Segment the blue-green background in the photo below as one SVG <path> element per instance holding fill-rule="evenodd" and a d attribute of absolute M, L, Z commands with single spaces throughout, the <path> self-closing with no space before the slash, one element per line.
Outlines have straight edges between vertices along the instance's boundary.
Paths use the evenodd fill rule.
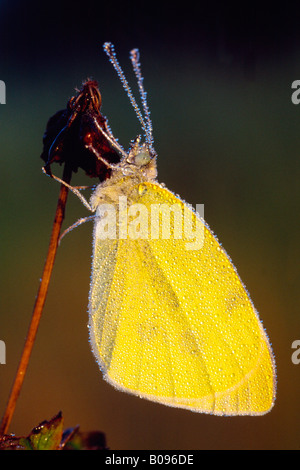
<path fill-rule="evenodd" d="M 6 104 L 0 106 L 1 241 L 0 339 L 6 341 L 7 365 L 0 365 L 0 415 L 4 411 L 27 331 L 46 254 L 60 186 L 41 172 L 42 137 L 48 118 L 64 105 L 85 77 L 98 79 L 103 101 L 102 113 L 108 117 L 111 128 L 124 146 L 140 132 L 138 122 L 118 79 L 101 47 L 104 41 L 112 41 L 130 81 L 134 80 L 128 57 L 129 49 L 139 47 L 154 129 L 155 147 L 158 153 L 159 180 L 190 203 L 204 203 L 206 220 L 232 258 L 259 312 L 272 343 L 277 362 L 278 398 L 273 411 L 264 417 L 221 418 L 165 407 L 117 391 L 103 381 L 88 344 L 87 311 L 93 225 L 82 226 L 66 236 L 59 249 L 44 311 L 29 367 L 10 430 L 18 435 L 27 434 L 35 425 L 62 410 L 66 427 L 79 424 L 82 430 L 101 430 L 106 433 L 108 447 L 115 449 L 297 449 L 300 445 L 300 367 L 291 362 L 291 343 L 300 337 L 299 298 L 299 249 L 300 107 L 291 103 L 292 82 L 300 78 L 300 47 L 297 10 L 285 5 L 268 7 L 244 3 L 240 6 L 224 3 L 209 5 L 199 2 L 148 4 L 125 2 L 121 4 L 100 1 L 44 2 L 29 1 L 0 1 L 0 79 L 5 81 L 7 89 Z M 64 227 L 89 214 L 74 195 L 69 196 Z M 74 184 L 90 184 L 88 178 L 80 171 L 73 179 Z"/>

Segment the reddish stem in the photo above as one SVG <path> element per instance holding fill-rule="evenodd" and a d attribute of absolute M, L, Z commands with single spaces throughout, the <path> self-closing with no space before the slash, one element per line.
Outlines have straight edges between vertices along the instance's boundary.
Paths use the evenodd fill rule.
<path fill-rule="evenodd" d="M 35 303 L 32 315 L 31 320 L 22 354 L 16 374 L 13 385 L 11 389 L 8 402 L 0 426 L 0 435 L 7 434 L 8 429 L 11 422 L 24 379 L 33 347 L 41 317 L 46 298 L 55 258 L 57 250 L 59 237 L 64 216 L 68 192 L 68 188 L 62 184 L 60 190 L 57 206 L 50 239 L 48 251 L 40 284 Z M 72 171 L 66 163 L 64 170 L 62 179 L 69 184 L 71 180 Z"/>

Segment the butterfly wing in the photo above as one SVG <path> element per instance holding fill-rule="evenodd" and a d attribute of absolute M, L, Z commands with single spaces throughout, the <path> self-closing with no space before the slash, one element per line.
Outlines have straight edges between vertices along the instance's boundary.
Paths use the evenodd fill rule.
<path fill-rule="evenodd" d="M 275 397 L 275 365 L 268 339 L 249 296 L 228 256 L 206 224 L 197 217 L 197 222 L 203 229 L 203 246 L 197 250 L 187 249 L 187 238 L 154 239 L 150 236 L 144 239 L 99 240 L 95 229 L 93 269 L 89 304 L 90 322 L 90 335 L 93 351 L 106 379 L 117 388 L 163 404 L 192 410 L 220 415 L 257 415 L 267 413 L 273 405 Z M 178 198 L 166 189 L 156 184 L 144 183 L 138 187 L 136 201 L 150 210 L 152 204 L 179 204 L 182 212 L 188 209 L 192 222 L 196 223 L 196 215 Z"/>

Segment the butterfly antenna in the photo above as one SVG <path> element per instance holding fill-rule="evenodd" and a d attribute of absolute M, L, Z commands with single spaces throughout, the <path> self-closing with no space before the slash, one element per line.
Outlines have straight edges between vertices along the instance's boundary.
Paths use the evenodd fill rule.
<path fill-rule="evenodd" d="M 146 124 L 146 141 L 152 149 L 153 144 L 152 127 L 152 122 L 150 117 L 150 113 L 147 102 L 147 94 L 145 91 L 143 84 L 143 77 L 141 71 L 140 58 L 139 49 L 133 49 L 130 53 L 130 57 L 134 71 L 136 76 L 143 108 L 145 116 Z"/>
<path fill-rule="evenodd" d="M 126 78 L 118 61 L 116 55 L 113 44 L 108 42 L 103 45 L 104 50 L 108 56 L 112 64 L 117 72 L 125 90 L 126 90 L 127 94 L 134 109 L 144 131 L 148 142 L 148 125 L 146 125 L 138 105 L 133 95 Z"/>

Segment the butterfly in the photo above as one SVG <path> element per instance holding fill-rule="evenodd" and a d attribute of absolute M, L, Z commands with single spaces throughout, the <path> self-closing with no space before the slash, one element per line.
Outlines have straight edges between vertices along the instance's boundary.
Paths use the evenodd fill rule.
<path fill-rule="evenodd" d="M 139 89 L 143 112 L 139 108 L 117 59 L 113 45 L 105 42 L 104 49 L 118 74 L 144 131 L 144 143 L 140 135 L 132 142 L 129 151 L 125 151 L 114 137 L 110 129 L 101 127 L 95 117 L 94 125 L 121 157 L 120 163 L 107 162 L 91 143 L 86 144 L 88 149 L 111 170 L 111 176 L 97 186 L 88 202 L 77 189 L 66 184 L 94 214 L 93 255 L 91 282 L 89 296 L 89 331 L 91 347 L 105 379 L 118 389 L 161 404 L 216 415 L 263 415 L 273 407 L 276 393 L 276 377 L 275 362 L 270 343 L 252 301 L 230 258 L 203 218 L 186 203 L 157 180 L 156 155 L 153 144 L 152 128 L 137 48 L 131 51 L 130 56 Z"/>

